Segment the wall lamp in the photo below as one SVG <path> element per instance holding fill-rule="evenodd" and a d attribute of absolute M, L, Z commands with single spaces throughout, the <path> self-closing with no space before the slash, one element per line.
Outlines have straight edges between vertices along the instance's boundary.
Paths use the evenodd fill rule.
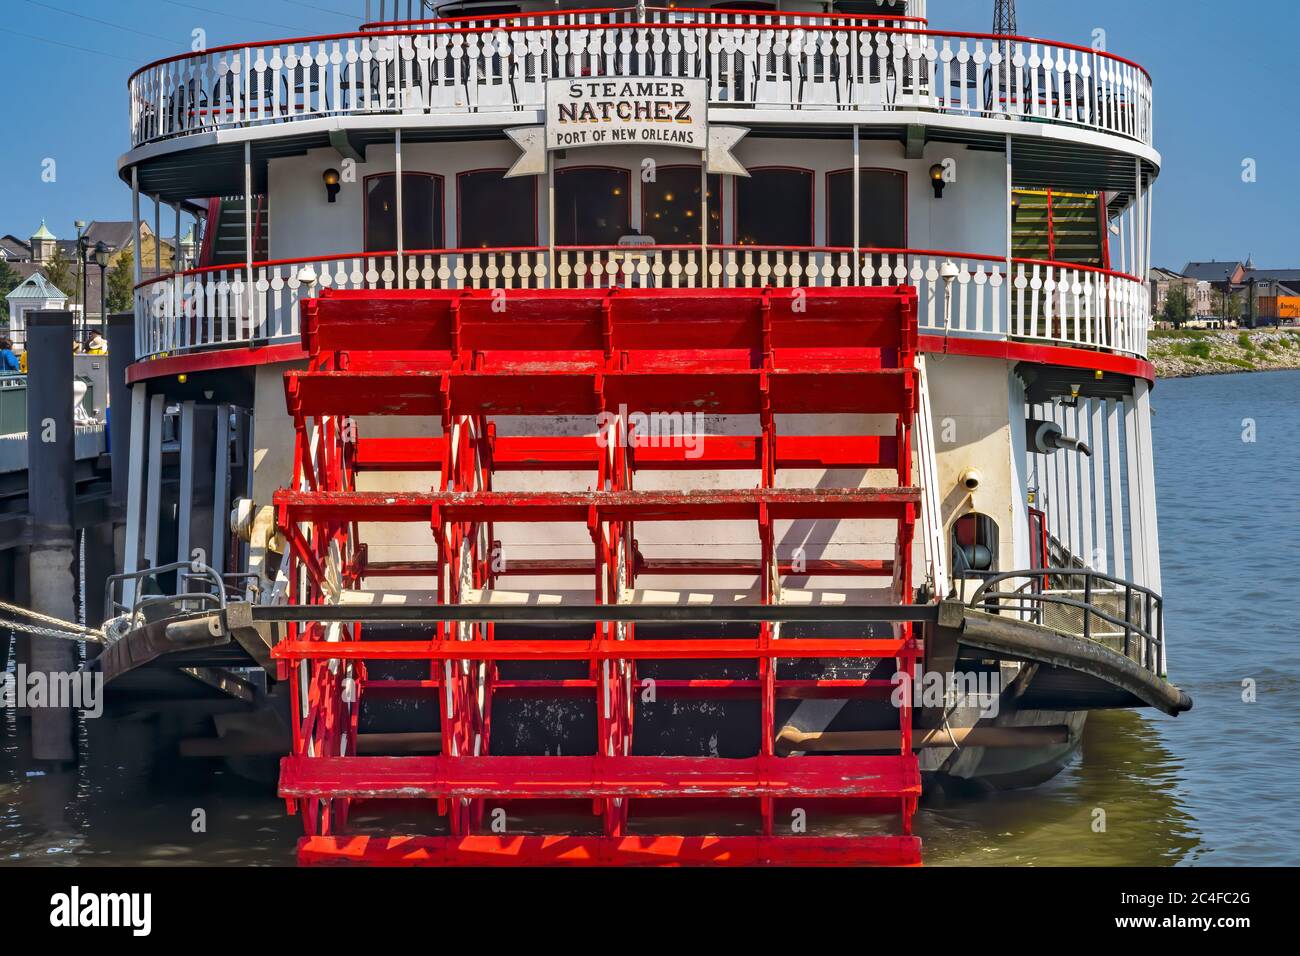
<path fill-rule="evenodd" d="M 341 188 L 340 183 L 340 174 L 337 169 L 331 168 L 324 171 L 322 176 L 326 189 L 329 203 L 334 203 Z"/>
<path fill-rule="evenodd" d="M 939 164 L 935 164 L 930 168 L 929 172 L 935 198 L 942 199 L 944 189 L 946 184 L 944 178 L 945 169 L 943 165 Z"/>
<path fill-rule="evenodd" d="M 1014 225 L 1017 221 L 1018 211 L 1020 207 L 1020 200 L 1019 196 L 1013 193 L 1010 201 L 1011 211 L 1011 220 Z"/>

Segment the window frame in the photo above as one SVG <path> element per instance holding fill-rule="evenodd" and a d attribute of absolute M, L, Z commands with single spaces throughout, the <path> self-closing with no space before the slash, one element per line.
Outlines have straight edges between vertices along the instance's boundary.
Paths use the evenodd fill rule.
<path fill-rule="evenodd" d="M 725 209 L 727 204 L 722 200 L 725 193 L 726 179 L 725 174 L 706 174 L 711 177 L 715 175 L 718 177 L 718 193 L 717 200 L 719 216 L 718 239 L 716 243 L 707 237 L 707 226 L 705 230 L 705 242 L 711 246 L 721 246 L 725 237 Z M 645 183 L 641 183 L 640 196 L 640 230 L 642 235 L 648 235 L 646 219 L 647 213 Z M 703 172 L 706 164 L 676 163 L 669 164 L 656 164 L 656 170 L 661 171 L 676 169 L 689 169 Z M 691 243 L 685 245 L 696 246 L 700 243 Z M 658 245 L 671 245 L 658 243 Z"/>
<path fill-rule="evenodd" d="M 751 180 L 753 172 L 768 171 L 788 171 L 808 174 L 809 210 L 809 237 L 811 241 L 808 245 L 795 245 L 770 246 L 757 244 L 751 248 L 798 249 L 817 248 L 816 209 L 816 172 L 813 168 L 776 164 L 748 167 Z M 733 184 L 732 211 L 733 213 L 732 228 L 733 245 L 739 248 L 745 248 L 740 242 L 739 217 L 741 206 L 739 201 L 740 177 L 732 177 L 736 180 Z"/>
<path fill-rule="evenodd" d="M 456 242 L 458 248 L 467 249 L 463 241 L 463 196 L 462 183 L 463 177 L 483 173 L 497 172 L 503 174 L 508 171 L 509 167 L 489 167 L 464 170 L 456 172 Z M 538 197 L 539 199 L 538 175 L 529 176 L 532 187 L 531 241 L 529 247 L 538 249 L 539 221 Z M 501 248 L 516 248 L 514 247 L 497 247 Z M 488 251 L 494 247 L 487 247 Z"/>
<path fill-rule="evenodd" d="M 891 173 L 902 177 L 903 216 L 903 243 L 900 248 L 904 250 L 910 249 L 910 195 L 909 191 L 910 179 L 908 171 L 889 167 L 867 166 L 859 166 L 857 172 L 880 172 Z M 854 170 L 852 166 L 829 170 L 825 174 L 825 233 L 826 245 L 830 248 L 831 218 L 831 177 L 838 174 L 849 173 L 851 178 Z M 859 246 L 860 250 L 880 249 L 889 247 L 864 246 Z"/>
<path fill-rule="evenodd" d="M 623 196 L 626 214 L 625 218 L 629 229 L 632 227 L 631 214 L 632 210 L 631 197 L 632 170 L 628 167 L 597 163 L 558 167 L 553 170 L 557 181 L 560 174 L 571 171 L 586 170 L 608 170 L 622 173 L 625 179 Z M 613 246 L 603 246 L 587 244 L 569 245 L 561 245 L 557 240 L 555 248 L 613 248 Z M 556 222 L 548 222 L 549 231 L 552 236 L 557 233 Z"/>
<path fill-rule="evenodd" d="M 369 231 L 369 182 L 374 179 L 389 178 L 396 180 L 397 175 L 396 171 L 369 174 L 362 179 L 363 224 L 362 249 L 364 254 L 395 254 L 397 250 L 371 250 L 366 248 Z M 402 176 L 422 176 L 436 181 L 435 195 L 441 194 L 441 221 L 435 231 L 443 232 L 443 245 L 439 248 L 446 249 L 446 198 L 445 175 L 438 173 L 427 172 L 420 170 L 402 170 Z M 408 249 L 403 246 L 403 253 L 426 251 L 419 249 Z M 399 222 L 398 227 L 399 239 L 401 227 Z"/>

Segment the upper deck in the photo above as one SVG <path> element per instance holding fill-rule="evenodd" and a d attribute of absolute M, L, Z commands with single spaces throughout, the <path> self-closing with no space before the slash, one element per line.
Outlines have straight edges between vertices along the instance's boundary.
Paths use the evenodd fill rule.
<path fill-rule="evenodd" d="M 1115 54 L 1063 42 L 936 30 L 918 16 L 628 6 L 366 24 L 349 34 L 313 35 L 307 21 L 301 38 L 252 42 L 170 57 L 145 66 L 130 77 L 132 151 L 123 164 L 181 146 L 188 139 L 235 132 L 256 139 L 326 126 L 366 128 L 396 122 L 483 129 L 535 122 L 545 106 L 545 81 L 564 78 L 668 77 L 705 80 L 710 119 L 756 125 L 913 123 L 969 131 L 986 130 L 1040 136 L 1105 146 L 1157 162 L 1152 146 L 1152 80 L 1141 66 Z"/>

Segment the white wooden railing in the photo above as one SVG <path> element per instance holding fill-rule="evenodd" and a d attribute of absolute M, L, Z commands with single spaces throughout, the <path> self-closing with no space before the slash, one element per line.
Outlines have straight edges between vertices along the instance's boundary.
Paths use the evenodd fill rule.
<path fill-rule="evenodd" d="M 922 527 L 921 540 L 927 575 L 933 597 L 940 599 L 947 598 L 949 591 L 949 576 L 942 506 L 937 491 L 940 487 L 938 476 L 934 426 L 928 383 L 928 361 L 924 352 L 917 356 L 917 411 L 914 430 L 915 456 L 914 460 L 922 491 L 921 523 Z"/>
<path fill-rule="evenodd" d="M 920 327 L 923 333 L 1041 341 L 1144 355 L 1151 303 L 1144 284 L 1132 276 L 1083 266 L 1013 259 L 1011 287 L 1007 286 L 1005 258 L 919 250 L 866 250 L 856 257 L 851 249 L 810 248 L 662 246 L 649 248 L 576 247 L 555 249 L 554 261 L 546 248 L 450 250 L 376 254 L 291 260 L 194 270 L 146 282 L 136 289 L 137 357 L 298 339 L 298 302 L 327 288 L 370 289 L 682 288 L 736 288 L 912 285 L 917 289 Z"/>
<path fill-rule="evenodd" d="M 534 111 L 544 107 L 545 81 L 554 77 L 647 76 L 705 78 L 713 107 L 871 111 L 919 110 L 974 117 L 1062 123 L 1152 144 L 1151 81 L 1141 66 L 1109 54 L 1069 44 L 986 35 L 937 32 L 854 18 L 752 14 L 651 10 L 642 24 L 628 23 L 632 10 L 540 14 L 490 21 L 441 22 L 405 29 L 229 46 L 158 61 L 135 73 L 129 81 L 132 145 L 215 129 L 272 124 L 322 116 Z"/>

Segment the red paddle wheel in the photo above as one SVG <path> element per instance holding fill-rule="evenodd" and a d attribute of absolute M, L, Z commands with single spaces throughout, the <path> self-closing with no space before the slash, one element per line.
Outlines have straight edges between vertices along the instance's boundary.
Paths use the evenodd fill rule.
<path fill-rule="evenodd" d="M 878 661 L 909 675 L 922 649 L 912 622 L 896 613 L 884 635 L 846 624 L 838 634 L 800 630 L 782 610 L 827 599 L 789 581 L 886 579 L 872 591 L 881 607 L 897 611 L 912 603 L 912 539 L 920 492 L 912 486 L 910 438 L 916 401 L 913 289 L 438 291 L 333 292 L 302 304 L 309 369 L 285 374 L 296 437 L 294 485 L 276 494 L 277 522 L 287 541 L 291 603 L 320 606 L 321 619 L 295 625 L 274 650 L 293 696 L 293 753 L 283 760 L 279 792 L 305 821 L 300 861 L 399 864 L 775 863 L 850 864 L 920 862 L 911 820 L 920 791 L 908 700 L 887 712 L 898 728 L 898 748 L 882 753 L 782 753 L 777 749 L 778 702 L 823 698 L 888 700 L 892 682 L 879 676 Z M 752 752 L 737 756 L 648 751 L 636 745 L 648 698 L 755 702 L 759 725 Z M 787 529 L 857 521 L 891 527 L 892 557 L 808 558 L 778 554 Z M 517 709 L 504 725 L 504 701 L 585 700 L 595 717 L 562 752 L 529 752 Z M 690 441 L 654 441 L 636 417 L 648 413 L 757 419 L 758 435 L 705 434 Z M 753 530 L 750 554 L 657 550 L 642 542 L 668 526 L 684 542 L 705 542 L 718 521 Z M 881 814 L 893 831 L 853 835 L 792 827 L 785 821 L 824 806 Z M 359 823 L 392 800 L 438 808 L 408 837 Z M 401 734 L 360 734 L 363 705 L 424 700 Z M 784 416 L 819 415 L 822 422 L 892 422 L 887 434 L 777 434 Z M 802 487 L 798 470 L 894 472 L 888 487 Z M 385 533 L 402 524 L 432 531 L 399 560 L 378 560 Z M 575 559 L 545 545 L 566 526 L 586 529 L 592 557 Z M 706 473 L 757 473 L 756 487 L 694 486 Z M 423 491 L 373 489 L 398 474 L 439 474 Z M 510 589 L 527 578 L 580 583 L 583 597 L 542 587 Z M 540 558 L 510 554 L 521 535 L 542 543 Z M 729 578 L 757 582 L 741 599 L 721 585 Z M 709 662 L 739 663 L 744 676 L 707 671 Z M 393 676 L 402 662 L 424 662 L 417 675 Z M 699 583 L 651 591 L 650 579 Z M 734 603 L 737 625 L 718 626 Z M 559 423 L 586 422 L 571 436 Z"/>

